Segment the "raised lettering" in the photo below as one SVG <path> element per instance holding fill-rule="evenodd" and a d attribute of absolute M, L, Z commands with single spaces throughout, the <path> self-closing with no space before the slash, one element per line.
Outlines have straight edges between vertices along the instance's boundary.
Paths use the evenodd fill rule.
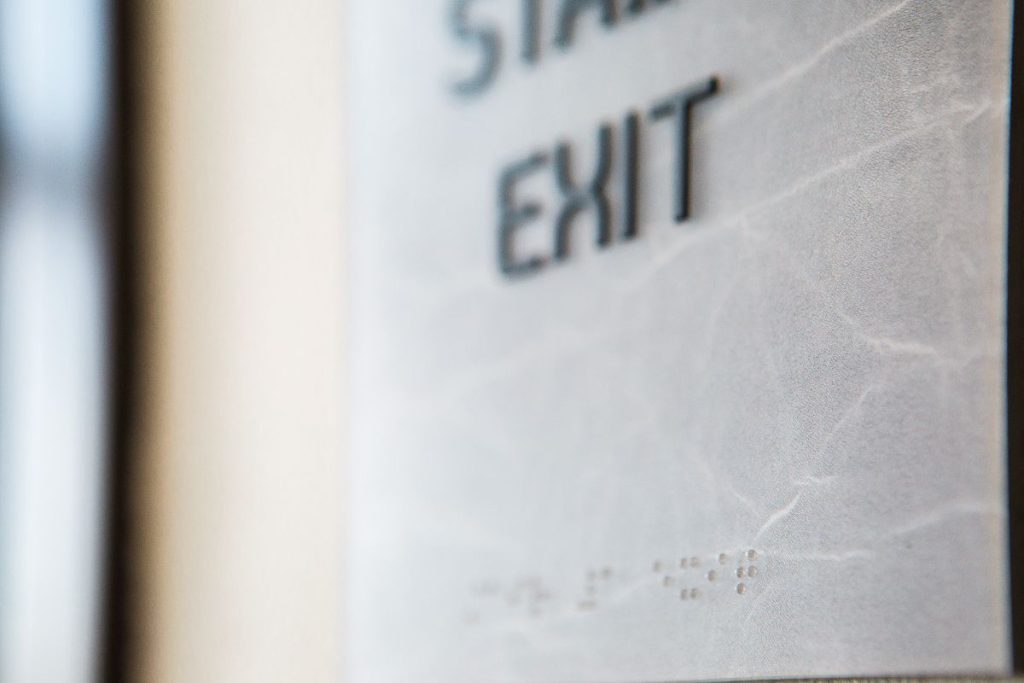
<path fill-rule="evenodd" d="M 555 173 L 558 186 L 562 193 L 564 202 L 556 220 L 555 233 L 555 259 L 562 260 L 569 256 L 570 230 L 574 218 L 589 207 L 595 209 L 597 225 L 597 243 L 601 248 L 611 244 L 610 206 L 604 190 L 610 174 L 612 157 L 612 128 L 607 125 L 601 125 L 598 132 L 598 151 L 595 171 L 590 182 L 582 185 L 577 185 L 572 178 L 570 145 L 562 143 L 558 146 L 555 153 Z"/>
<path fill-rule="evenodd" d="M 717 79 L 713 77 L 707 80 L 692 86 L 656 105 L 650 110 L 651 119 L 658 120 L 675 116 L 677 130 L 676 147 L 675 198 L 675 222 L 684 222 L 690 216 L 690 148 L 692 121 L 691 113 L 695 104 L 713 95 L 718 89 Z"/>
<path fill-rule="evenodd" d="M 518 227 L 537 218 L 541 212 L 541 206 L 535 202 L 526 202 L 517 206 L 515 195 L 515 186 L 522 179 L 543 167 L 547 162 L 547 156 L 542 153 L 535 153 L 527 158 L 509 166 L 503 170 L 499 178 L 498 209 L 499 220 L 498 261 L 501 272 L 509 277 L 527 275 L 540 269 L 545 264 L 545 258 L 536 255 L 523 260 L 516 260 L 514 245 L 514 233 Z"/>
<path fill-rule="evenodd" d="M 614 26 L 617 20 L 615 0 L 562 0 L 559 12 L 557 30 L 555 41 L 557 45 L 563 48 L 569 48 L 573 41 L 575 25 L 577 17 L 583 10 L 595 7 L 600 9 L 602 23 L 607 27 Z"/>
<path fill-rule="evenodd" d="M 479 93 L 486 89 L 494 79 L 501 62 L 501 41 L 498 31 L 492 27 L 475 27 L 470 24 L 468 13 L 473 0 L 453 0 L 450 15 L 450 24 L 455 35 L 464 42 L 477 44 L 481 52 L 481 58 L 479 66 L 474 74 L 454 84 L 453 89 L 459 95 L 467 96 Z"/>

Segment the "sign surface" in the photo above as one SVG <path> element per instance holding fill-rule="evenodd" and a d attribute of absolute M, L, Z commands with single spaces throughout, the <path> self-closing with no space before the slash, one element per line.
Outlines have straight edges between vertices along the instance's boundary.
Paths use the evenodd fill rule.
<path fill-rule="evenodd" d="M 634 682 L 743 677 L 1006 672 L 1009 667 L 1005 406 L 1006 204 L 1011 6 L 1001 1 L 719 2 L 708 0 L 362 2 L 351 3 L 353 353 L 352 562 L 349 607 L 353 680 Z"/>

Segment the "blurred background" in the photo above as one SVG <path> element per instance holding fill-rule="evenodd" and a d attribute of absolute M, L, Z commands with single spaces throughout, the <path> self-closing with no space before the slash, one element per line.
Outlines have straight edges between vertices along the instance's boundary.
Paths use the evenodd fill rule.
<path fill-rule="evenodd" d="M 296 0 L 286 3 L 227 0 L 0 0 L 0 531 L 0 682 L 124 680 L 167 681 L 339 680 L 342 660 L 344 368 L 343 3 L 336 0 Z"/>
<path fill-rule="evenodd" d="M 347 386 L 345 186 L 345 0 L 0 0 L 0 683 L 86 683 L 94 681 L 339 681 L 346 655 L 343 616 Z"/>

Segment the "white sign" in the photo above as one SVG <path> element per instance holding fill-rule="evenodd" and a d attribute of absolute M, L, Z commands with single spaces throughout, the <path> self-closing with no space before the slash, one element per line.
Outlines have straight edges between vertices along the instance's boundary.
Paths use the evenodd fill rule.
<path fill-rule="evenodd" d="M 1005 475 L 1004 331 L 1010 2 L 722 2 L 711 0 L 428 0 L 405 2 L 351 2 L 351 201 L 354 358 L 351 674 L 360 681 L 564 681 L 624 683 L 742 677 L 1007 672 L 1010 662 Z"/>

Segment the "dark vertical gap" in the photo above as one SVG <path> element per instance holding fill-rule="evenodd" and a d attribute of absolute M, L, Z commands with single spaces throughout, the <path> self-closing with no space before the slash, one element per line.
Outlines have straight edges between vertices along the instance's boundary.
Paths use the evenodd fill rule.
<path fill-rule="evenodd" d="M 1014 0 L 1010 93 L 1008 191 L 1007 220 L 1007 329 L 1006 366 L 1008 497 L 1012 650 L 1014 672 L 1024 673 L 1024 274 L 1024 187 L 1024 84 L 1022 80 L 1024 69 L 1024 0 Z"/>
<path fill-rule="evenodd" d="M 108 257 L 110 265 L 108 286 L 110 318 L 109 351 L 109 375 L 108 460 L 105 570 L 103 592 L 103 628 L 99 661 L 100 680 L 114 682 L 127 681 L 130 675 L 132 652 L 138 641 L 133 636 L 132 618 L 135 587 L 130 563 L 133 541 L 130 521 L 133 454 L 131 448 L 133 426 L 139 414 L 139 392 L 133 378 L 139 334 L 138 302 L 139 268 L 138 222 L 137 111 L 139 96 L 136 3 L 132 0 L 109 0 L 111 81 L 110 157 L 107 192 L 109 223 Z"/>

